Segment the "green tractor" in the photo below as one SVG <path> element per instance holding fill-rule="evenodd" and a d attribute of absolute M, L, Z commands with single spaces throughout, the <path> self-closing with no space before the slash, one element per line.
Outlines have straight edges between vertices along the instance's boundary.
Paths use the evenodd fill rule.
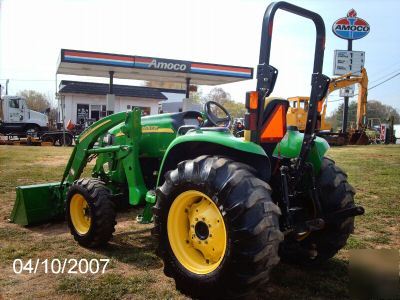
<path fill-rule="evenodd" d="M 177 289 L 190 296 L 202 298 L 237 297 L 251 293 L 260 284 L 266 281 L 271 270 L 281 259 L 290 263 L 316 264 L 331 258 L 344 246 L 354 227 L 354 217 L 364 213 L 363 208 L 354 204 L 354 190 L 347 181 L 347 176 L 334 162 L 324 156 L 329 147 L 327 142 L 314 134 L 319 119 L 318 104 L 325 96 L 330 79 L 322 73 L 325 33 L 324 22 L 318 14 L 285 2 L 271 3 L 264 15 L 256 91 L 246 93 L 245 138 L 235 138 L 228 129 L 231 118 L 227 110 L 216 102 L 207 102 L 202 113 L 191 111 L 142 117 L 139 110 L 118 113 L 106 117 L 93 124 L 79 136 L 60 182 L 48 184 L 17 187 L 17 198 L 11 217 L 13 222 L 24 225 L 40 223 L 66 215 L 73 238 L 81 245 L 90 248 L 104 246 L 112 237 L 116 221 L 116 206 L 127 200 L 132 206 L 145 205 L 139 221 L 145 223 L 154 221 L 153 233 L 157 239 L 157 253 L 163 261 L 165 274 L 175 280 Z M 273 19 L 278 8 L 312 20 L 316 28 L 316 41 L 311 93 L 306 129 L 302 134 L 294 128 L 286 128 L 287 100 L 270 97 L 279 71 L 269 64 Z M 90 178 L 79 178 L 84 168 L 91 159 L 97 159 Z"/>

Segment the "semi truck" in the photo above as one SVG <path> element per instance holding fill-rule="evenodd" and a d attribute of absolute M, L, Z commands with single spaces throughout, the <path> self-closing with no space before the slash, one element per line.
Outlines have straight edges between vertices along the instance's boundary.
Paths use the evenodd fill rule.
<path fill-rule="evenodd" d="M 48 131 L 48 117 L 46 114 L 35 111 L 28 108 L 27 103 L 25 98 L 18 96 L 5 96 L 2 98 L 0 98 L 0 134 L 24 134 L 29 135 L 36 134 L 42 131 Z"/>

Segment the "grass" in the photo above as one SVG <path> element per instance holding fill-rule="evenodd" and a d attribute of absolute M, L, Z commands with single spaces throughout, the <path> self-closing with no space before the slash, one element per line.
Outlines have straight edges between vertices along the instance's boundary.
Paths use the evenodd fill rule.
<path fill-rule="evenodd" d="M 135 276 L 125 277 L 115 273 L 111 273 L 100 276 L 94 280 L 90 278 L 80 276 L 74 277 L 65 277 L 60 280 L 57 291 L 63 293 L 76 294 L 80 295 L 84 299 L 92 300 L 103 299 L 121 299 L 122 296 L 129 295 L 133 295 L 143 291 L 150 296 L 154 296 L 154 293 L 148 293 L 147 287 L 156 281 L 156 280 L 147 273 Z"/>
<path fill-rule="evenodd" d="M 174 281 L 164 276 L 162 262 L 155 254 L 155 246 L 150 236 L 151 225 L 139 225 L 134 221 L 141 209 L 133 209 L 119 213 L 117 229 L 113 239 L 106 248 L 99 250 L 91 250 L 79 247 L 71 237 L 65 223 L 46 224 L 24 228 L 7 222 L 15 197 L 15 186 L 29 184 L 58 181 L 61 177 L 64 168 L 72 148 L 42 147 L 0 146 L 0 299 L 17 298 L 28 299 L 60 297 L 64 299 L 118 299 L 123 298 L 146 299 L 179 299 L 185 297 L 175 290 Z M 356 202 L 364 206 L 367 214 L 356 219 L 356 229 L 345 248 L 333 259 L 320 268 L 308 269 L 281 264 L 273 271 L 270 283 L 260 287 L 257 291 L 258 298 L 293 299 L 342 299 L 349 298 L 348 283 L 348 264 L 349 250 L 371 248 L 399 249 L 400 181 L 400 146 L 373 145 L 369 146 L 352 146 L 329 149 L 328 156 L 332 158 L 348 173 L 349 181 L 357 191 Z M 110 258 L 110 264 L 105 274 L 93 275 L 57 275 L 40 273 L 35 275 L 15 275 L 12 270 L 12 261 L 17 258 L 29 259 L 100 258 Z"/>

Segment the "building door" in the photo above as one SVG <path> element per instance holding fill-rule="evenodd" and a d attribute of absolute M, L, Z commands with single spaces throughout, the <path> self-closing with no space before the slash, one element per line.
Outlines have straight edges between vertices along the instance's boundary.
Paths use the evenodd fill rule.
<path fill-rule="evenodd" d="M 100 115 L 100 111 L 96 110 L 93 110 L 92 108 L 91 113 L 91 119 L 93 119 L 97 121 L 98 119 L 99 121 Z"/>
<path fill-rule="evenodd" d="M 87 104 L 77 104 L 77 123 L 80 124 L 85 124 L 86 120 L 89 119 L 89 105 Z"/>

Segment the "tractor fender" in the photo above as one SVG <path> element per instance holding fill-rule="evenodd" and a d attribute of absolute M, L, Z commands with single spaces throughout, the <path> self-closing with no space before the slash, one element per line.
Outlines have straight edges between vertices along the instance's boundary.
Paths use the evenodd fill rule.
<path fill-rule="evenodd" d="M 239 138 L 235 138 L 232 134 L 228 133 L 214 132 L 204 132 L 200 130 L 193 133 L 187 133 L 186 135 L 177 137 L 169 146 L 165 153 L 161 164 L 157 182 L 157 186 L 163 185 L 165 173 L 176 168 L 179 162 L 190 159 L 193 159 L 202 155 L 215 155 L 228 157 L 238 162 L 242 162 L 251 166 L 257 171 L 257 176 L 264 181 L 268 181 L 271 174 L 271 165 L 270 160 L 261 146 L 251 142 L 245 141 Z"/>
<path fill-rule="evenodd" d="M 301 148 L 304 138 L 304 133 L 294 130 L 289 129 L 286 134 L 284 138 L 279 142 L 274 151 L 273 154 L 274 157 L 287 158 L 289 159 L 298 157 L 300 153 Z M 327 141 L 320 137 L 316 137 L 311 148 L 306 161 L 312 163 L 315 173 L 319 174 L 324 156 L 330 147 Z"/>

